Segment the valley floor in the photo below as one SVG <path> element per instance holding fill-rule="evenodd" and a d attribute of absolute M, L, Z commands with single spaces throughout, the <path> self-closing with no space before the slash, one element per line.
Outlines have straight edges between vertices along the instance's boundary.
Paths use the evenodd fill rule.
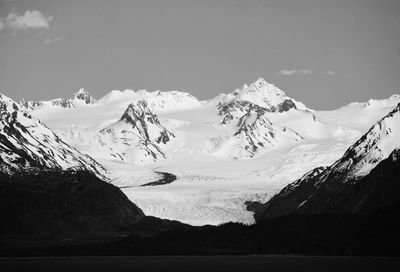
<path fill-rule="evenodd" d="M 111 173 L 112 183 L 121 188 L 124 193 L 148 215 L 174 220 L 193 225 L 216 225 L 228 222 L 240 222 L 248 224 L 254 223 L 253 213 L 246 209 L 245 201 L 256 201 L 264 203 L 272 196 L 277 193 L 285 186 L 315 167 L 328 165 L 332 163 L 342 155 L 348 146 L 341 143 L 333 143 L 326 140 L 312 143 L 304 142 L 300 145 L 272 151 L 259 158 L 250 160 L 237 160 L 217 159 L 213 156 L 199 155 L 191 159 L 160 163 L 156 165 L 140 166 L 114 161 L 100 161 Z M 177 176 L 177 180 L 169 184 L 164 185 L 140 187 L 141 185 L 158 180 L 161 176 L 154 171 L 168 172 Z"/>

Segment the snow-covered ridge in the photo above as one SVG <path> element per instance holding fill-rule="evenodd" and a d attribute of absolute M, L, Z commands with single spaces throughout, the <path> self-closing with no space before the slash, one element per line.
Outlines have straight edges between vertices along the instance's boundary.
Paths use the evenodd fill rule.
<path fill-rule="evenodd" d="M 149 92 L 145 90 L 140 90 L 136 91 L 128 89 L 123 91 L 115 90 L 110 92 L 100 99 L 100 104 L 118 104 L 128 106 L 128 104 L 136 102 L 140 100 L 145 100 L 150 110 L 156 112 L 183 110 L 194 108 L 202 105 L 200 101 L 189 93 L 176 91 L 159 91 Z"/>
<path fill-rule="evenodd" d="M 16 172 L 25 170 L 38 169 L 78 170 L 86 170 L 103 177 L 106 173 L 103 167 L 90 157 L 81 153 L 64 142 L 48 128 L 37 119 L 33 117 L 27 112 L 21 109 L 19 105 L 11 99 L 1 94 L 0 95 L 0 170 L 9 174 Z"/>
<path fill-rule="evenodd" d="M 390 113 L 385 116 L 370 128 L 368 132 L 361 137 L 358 141 L 347 150 L 342 159 L 335 163 L 332 167 L 333 171 L 345 174 L 347 178 L 357 176 L 363 176 L 367 174 L 381 161 L 389 156 L 394 149 L 400 147 L 400 102 Z"/>
<path fill-rule="evenodd" d="M 367 109 L 373 109 L 379 107 L 393 107 L 400 103 L 400 95 L 398 94 L 393 94 L 393 95 L 386 99 L 371 99 L 364 103 L 364 107 Z"/>
<path fill-rule="evenodd" d="M 173 91 L 159 91 L 149 92 L 145 90 L 140 90 L 136 91 L 128 89 L 123 91 L 113 90 L 98 100 L 93 96 L 82 88 L 78 92 L 74 93 L 70 99 L 60 98 L 47 101 L 25 101 L 25 99 L 21 100 L 20 105 L 29 110 L 33 110 L 41 108 L 52 108 L 56 107 L 61 108 L 74 108 L 78 106 L 88 106 L 95 105 L 109 107 L 119 107 L 126 108 L 130 103 L 134 103 L 140 100 L 145 100 L 152 111 L 158 112 L 184 110 L 201 106 L 202 104 L 199 100 L 190 94 L 185 92 Z"/>
<path fill-rule="evenodd" d="M 368 101 L 364 102 L 353 102 L 338 109 L 338 110 L 359 107 L 365 110 L 376 110 L 384 108 L 388 108 L 397 106 L 398 103 L 400 103 L 400 95 L 398 94 L 394 94 L 389 97 L 384 99 L 369 99 Z"/>

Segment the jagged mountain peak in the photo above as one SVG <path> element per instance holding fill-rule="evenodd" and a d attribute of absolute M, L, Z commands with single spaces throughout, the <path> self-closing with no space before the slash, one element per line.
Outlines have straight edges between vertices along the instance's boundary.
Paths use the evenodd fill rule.
<path fill-rule="evenodd" d="M 255 81 L 249 85 L 244 85 L 240 91 L 239 90 L 238 95 L 242 95 L 242 96 L 249 93 L 253 93 L 258 95 L 262 95 L 271 100 L 272 99 L 276 99 L 275 95 L 276 96 L 280 97 L 281 96 L 285 96 L 285 93 L 274 85 L 274 84 L 269 83 L 262 78 L 260 78 Z M 270 101 L 273 102 L 275 101 Z"/>
<path fill-rule="evenodd" d="M 220 101 L 219 106 L 232 104 L 236 101 L 242 101 L 249 102 L 258 106 L 263 107 L 269 112 L 285 112 L 291 110 L 309 110 L 304 104 L 293 99 L 287 96 L 284 91 L 280 89 L 273 84 L 269 83 L 263 78 L 260 78 L 255 81 L 249 85 L 245 85 L 240 89 L 238 89 L 233 92 L 225 97 Z"/>
<path fill-rule="evenodd" d="M 274 84 L 268 82 L 263 78 L 261 77 L 249 85 L 251 86 L 250 87 L 256 88 L 260 91 L 265 91 L 274 92 L 278 94 L 284 95 L 285 93 L 274 85 Z"/>
<path fill-rule="evenodd" d="M 161 158 L 165 158 L 165 154 L 163 151 L 163 147 L 170 142 L 175 135 L 164 127 L 160 122 L 156 114 L 151 111 L 146 101 L 142 99 L 128 105 L 128 106 L 119 121 L 105 129 L 102 129 L 96 137 L 98 142 L 102 147 L 102 149 L 109 150 L 108 155 L 115 159 L 141 164 L 155 162 Z"/>
<path fill-rule="evenodd" d="M 79 92 L 74 93 L 71 99 L 72 101 L 74 100 L 78 100 L 82 101 L 86 104 L 94 104 L 98 102 L 97 99 L 93 98 L 95 97 L 93 96 L 83 88 L 81 88 L 77 91 Z"/>
<path fill-rule="evenodd" d="M 19 108 L 17 104 L 10 98 L 1 93 L 0 94 L 0 109 L 2 112 L 6 110 L 12 110 L 10 109 L 16 110 L 20 109 Z"/>
<path fill-rule="evenodd" d="M 123 121 L 130 123 L 136 123 L 138 120 L 147 118 L 147 120 L 153 122 L 155 118 L 156 119 L 158 120 L 156 116 L 152 113 L 148 106 L 148 104 L 145 100 L 141 99 L 134 103 L 129 104 L 127 108 L 122 116 L 120 120 Z"/>

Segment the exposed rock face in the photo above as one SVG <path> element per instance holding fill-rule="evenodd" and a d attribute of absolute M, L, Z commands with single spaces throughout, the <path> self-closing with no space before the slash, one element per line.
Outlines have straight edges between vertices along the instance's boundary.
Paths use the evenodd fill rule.
<path fill-rule="evenodd" d="M 232 148 L 232 153 L 234 157 L 238 159 L 245 158 L 253 158 L 259 150 L 261 150 L 276 147 L 284 144 L 296 142 L 304 139 L 296 132 L 288 128 L 279 126 L 274 124 L 269 120 L 268 115 L 269 109 L 247 101 L 233 99 L 231 102 L 224 104 L 219 104 L 218 107 L 219 114 L 223 117 L 221 124 L 226 125 L 232 125 L 235 127 L 234 132 L 230 141 L 235 141 L 236 143 Z"/>

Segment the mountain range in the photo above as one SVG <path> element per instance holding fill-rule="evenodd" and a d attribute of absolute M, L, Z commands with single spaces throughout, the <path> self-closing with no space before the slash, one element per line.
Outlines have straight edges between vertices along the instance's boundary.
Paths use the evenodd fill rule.
<path fill-rule="evenodd" d="M 261 78 L 255 82 L 209 100 L 200 101 L 188 93 L 176 91 L 153 91 L 114 90 L 98 100 L 82 88 L 69 99 L 60 98 L 48 101 L 22 101 L 18 104 L 4 95 L 0 95 L 1 122 L 0 133 L 0 171 L 10 176 L 23 172 L 52 171 L 87 171 L 116 186 L 147 215 L 176 220 L 193 225 L 216 224 L 231 222 L 254 223 L 253 213 L 246 209 L 246 202 L 260 203 L 256 213 L 256 220 L 298 212 L 329 211 L 335 207 L 342 211 L 355 210 L 376 186 L 372 185 L 364 194 L 358 194 L 359 201 L 345 208 L 329 200 L 363 184 L 360 180 L 375 180 L 367 183 L 376 184 L 377 169 L 396 168 L 395 158 L 399 147 L 399 111 L 400 95 L 394 95 L 387 99 L 353 103 L 332 111 L 317 111 L 290 97 L 277 87 Z M 168 173 L 175 178 L 166 183 L 156 182 L 163 178 L 161 173 Z M 141 186 L 145 184 L 164 184 L 153 186 Z"/>

